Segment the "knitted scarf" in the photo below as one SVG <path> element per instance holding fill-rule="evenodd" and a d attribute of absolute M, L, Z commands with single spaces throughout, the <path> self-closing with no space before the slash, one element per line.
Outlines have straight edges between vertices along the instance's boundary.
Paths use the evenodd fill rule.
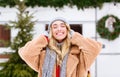
<path fill-rule="evenodd" d="M 52 77 L 52 75 L 55 63 L 56 63 L 56 57 L 57 55 L 54 51 L 50 50 L 47 46 L 46 50 L 46 54 L 43 66 L 42 71 L 42 77 Z M 68 56 L 68 52 L 65 56 L 61 65 L 60 76 L 61 77 L 66 77 L 66 67 Z"/>

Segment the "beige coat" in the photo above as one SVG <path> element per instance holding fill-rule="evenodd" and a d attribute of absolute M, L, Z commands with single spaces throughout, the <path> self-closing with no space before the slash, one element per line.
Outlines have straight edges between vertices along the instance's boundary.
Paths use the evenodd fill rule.
<path fill-rule="evenodd" d="M 71 40 L 72 44 L 75 44 L 72 47 L 68 56 L 66 71 L 66 77 L 87 77 L 87 72 L 91 65 L 94 61 L 99 53 L 101 49 L 101 44 L 98 42 L 91 39 L 85 38 L 80 34 L 76 32 L 75 32 Z M 38 77 L 42 77 L 42 67 L 43 65 L 46 52 L 44 49 L 47 45 L 48 43 L 46 39 L 43 35 L 39 36 L 38 38 L 34 39 L 33 40 L 28 42 L 25 46 L 19 49 L 19 54 L 24 61 L 33 69 L 38 72 Z M 56 65 L 54 66 L 53 77 L 56 77 L 56 71 L 55 73 L 56 69 L 55 70 L 56 66 Z"/>

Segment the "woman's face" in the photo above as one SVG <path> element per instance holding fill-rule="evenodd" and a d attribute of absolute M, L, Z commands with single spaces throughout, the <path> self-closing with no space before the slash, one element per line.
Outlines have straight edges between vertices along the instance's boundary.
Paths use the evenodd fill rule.
<path fill-rule="evenodd" d="M 67 29 L 65 23 L 62 21 L 58 20 L 58 21 L 53 22 L 51 26 L 52 30 L 52 34 L 55 39 L 59 42 L 61 42 L 66 38 L 67 34 Z"/>

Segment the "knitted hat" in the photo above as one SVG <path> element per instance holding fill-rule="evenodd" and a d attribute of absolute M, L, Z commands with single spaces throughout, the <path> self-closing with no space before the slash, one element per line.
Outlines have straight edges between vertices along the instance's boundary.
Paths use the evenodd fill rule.
<path fill-rule="evenodd" d="M 53 22 L 54 23 L 56 21 L 62 21 L 67 24 L 68 24 L 68 21 L 65 19 L 61 17 L 57 17 L 57 18 L 52 19 L 49 24 L 48 27 L 48 33 L 50 30 L 50 28 Z"/>

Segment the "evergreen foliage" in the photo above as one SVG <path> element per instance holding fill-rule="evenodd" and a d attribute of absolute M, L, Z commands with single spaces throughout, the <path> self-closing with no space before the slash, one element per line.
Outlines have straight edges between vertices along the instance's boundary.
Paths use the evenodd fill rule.
<path fill-rule="evenodd" d="M 17 35 L 14 39 L 12 43 L 11 41 L 11 49 L 15 51 L 16 52 L 11 53 L 10 56 L 9 60 L 7 62 L 3 63 L 0 64 L 3 67 L 1 71 L 0 69 L 0 77 L 37 77 L 37 73 L 34 71 L 22 60 L 21 59 L 18 54 L 18 49 L 24 45 L 25 45 L 26 42 L 32 39 L 32 35 L 34 34 L 32 34 L 34 23 L 35 25 L 35 21 L 31 21 L 32 17 L 33 19 L 33 14 L 30 14 L 25 11 L 26 9 L 25 4 L 24 6 L 24 2 L 18 2 L 17 5 L 18 3 L 18 8 L 17 8 L 19 12 L 20 13 L 17 13 L 18 20 L 13 22 L 11 20 L 12 25 L 13 23 L 12 28 L 14 28 L 18 30 L 18 34 Z"/>
<path fill-rule="evenodd" d="M 120 2 L 120 0 L 24 0 L 26 5 L 29 6 L 33 7 L 38 6 L 48 7 L 48 6 L 56 8 L 63 8 L 63 6 L 68 6 L 72 7 L 73 6 L 77 6 L 78 9 L 82 8 L 81 9 L 92 7 L 94 8 L 95 7 L 100 7 L 101 8 L 103 3 L 108 2 Z M 18 0 L 0 0 L 0 6 L 4 7 L 8 5 L 11 7 L 14 7 L 16 5 L 15 2 L 16 1 L 20 1 Z"/>
<path fill-rule="evenodd" d="M 101 38 L 103 38 L 109 40 L 115 40 L 118 36 L 119 38 L 120 32 L 120 19 L 117 17 L 113 15 L 107 15 L 103 17 L 97 22 L 97 28 L 96 29 Z M 114 18 L 115 18 L 116 22 L 115 21 L 113 25 L 115 30 L 113 31 L 115 32 L 111 32 L 108 30 L 109 29 L 105 27 L 105 22 L 110 16 Z"/>

